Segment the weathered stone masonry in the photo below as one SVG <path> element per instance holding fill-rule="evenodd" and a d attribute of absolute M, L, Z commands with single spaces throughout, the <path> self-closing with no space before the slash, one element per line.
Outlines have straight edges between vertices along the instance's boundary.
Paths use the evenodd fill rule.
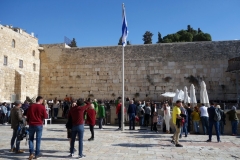
<path fill-rule="evenodd" d="M 39 76 L 40 66 L 39 51 L 39 47 L 38 40 L 34 37 L 29 34 L 18 28 L 13 28 L 9 26 L 4 26 L 0 25 L 0 102 L 5 101 L 10 101 L 13 94 L 18 99 L 24 101 L 28 95 L 31 98 L 38 95 L 39 85 Z M 19 68 L 19 60 L 23 60 L 23 68 Z M 8 57 L 7 58 L 7 65 L 4 65 L 4 56 Z M 13 39 L 15 42 L 15 47 L 12 46 Z M 33 68 L 33 63 L 36 67 L 34 72 Z"/>
<path fill-rule="evenodd" d="M 126 96 L 133 97 L 139 92 L 139 99 L 151 98 L 156 100 L 160 98 L 160 94 L 169 91 L 175 91 L 177 88 L 182 90 L 184 86 L 190 87 L 191 82 L 196 85 L 196 93 L 198 99 L 200 89 L 197 85 L 203 79 L 206 83 L 210 99 L 229 100 L 236 100 L 236 87 L 235 76 L 226 72 L 228 59 L 235 57 L 240 55 L 240 41 L 222 41 L 220 42 L 206 42 L 159 44 L 147 45 L 134 45 L 125 47 L 125 90 Z M 41 51 L 40 57 L 41 61 L 40 76 L 40 94 L 47 98 L 51 99 L 55 97 L 62 98 L 67 94 L 75 98 L 82 97 L 86 97 L 90 94 L 97 98 L 105 98 L 112 99 L 121 95 L 121 79 L 122 75 L 121 66 L 122 49 L 121 46 L 105 47 L 77 48 L 67 48 L 62 44 L 56 45 L 43 45 L 44 50 Z"/>

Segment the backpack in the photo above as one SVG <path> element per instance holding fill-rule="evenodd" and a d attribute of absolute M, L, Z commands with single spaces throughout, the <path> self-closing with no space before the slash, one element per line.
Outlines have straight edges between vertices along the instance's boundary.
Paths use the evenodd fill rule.
<path fill-rule="evenodd" d="M 217 107 L 215 110 L 214 120 L 216 121 L 220 121 L 221 119 L 221 114 L 219 109 Z"/>
<path fill-rule="evenodd" d="M 23 123 L 19 123 L 18 127 L 17 136 L 17 140 L 20 141 L 24 139 L 26 136 L 27 138 L 28 132 L 28 128 L 26 127 L 25 126 Z"/>

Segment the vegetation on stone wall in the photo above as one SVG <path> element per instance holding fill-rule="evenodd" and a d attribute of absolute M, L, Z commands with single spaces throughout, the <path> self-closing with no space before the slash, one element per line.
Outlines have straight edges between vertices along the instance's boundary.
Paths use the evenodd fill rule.
<path fill-rule="evenodd" d="M 89 98 L 93 98 L 95 96 L 93 94 L 89 94 L 88 96 Z"/>
<path fill-rule="evenodd" d="M 170 81 L 172 78 L 168 76 L 164 78 L 165 82 L 170 82 Z"/>
<path fill-rule="evenodd" d="M 183 77 L 186 78 L 189 82 L 190 83 L 196 85 L 194 86 L 199 86 L 199 80 L 195 77 L 192 75 L 191 75 L 187 77 Z"/>
<path fill-rule="evenodd" d="M 154 85 L 153 81 L 149 75 L 147 75 L 147 81 L 152 85 Z"/>
<path fill-rule="evenodd" d="M 134 97 L 135 95 L 135 98 L 137 98 L 141 95 L 139 93 L 135 93 Z"/>

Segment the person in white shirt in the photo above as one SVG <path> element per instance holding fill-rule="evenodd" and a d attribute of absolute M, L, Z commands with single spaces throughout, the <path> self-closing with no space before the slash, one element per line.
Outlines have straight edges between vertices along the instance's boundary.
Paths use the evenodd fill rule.
<path fill-rule="evenodd" d="M 202 106 L 200 108 L 200 116 L 203 129 L 204 135 L 208 134 L 209 122 L 209 117 L 208 113 L 207 108 L 203 103 Z"/>
<path fill-rule="evenodd" d="M 163 107 L 164 115 L 164 119 L 166 126 L 166 133 L 169 134 L 170 132 L 170 118 L 171 120 L 170 106 L 169 107 L 168 103 L 165 103 Z"/>

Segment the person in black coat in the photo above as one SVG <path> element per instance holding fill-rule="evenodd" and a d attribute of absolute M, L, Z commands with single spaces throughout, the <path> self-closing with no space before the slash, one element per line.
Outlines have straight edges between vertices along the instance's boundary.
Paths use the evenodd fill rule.
<path fill-rule="evenodd" d="M 186 109 L 187 110 L 188 116 L 188 124 L 187 129 L 189 133 L 191 130 L 192 116 L 191 115 L 193 111 L 191 108 L 191 106 L 189 102 Z"/>

